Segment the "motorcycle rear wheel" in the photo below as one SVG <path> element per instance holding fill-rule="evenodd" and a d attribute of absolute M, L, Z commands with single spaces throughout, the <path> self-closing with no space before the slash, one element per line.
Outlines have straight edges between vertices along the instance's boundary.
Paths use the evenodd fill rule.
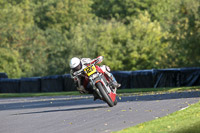
<path fill-rule="evenodd" d="M 114 105 L 114 102 L 112 101 L 110 97 L 106 92 L 104 88 L 100 82 L 99 83 L 98 81 L 97 86 L 102 96 L 107 104 L 111 107 L 115 106 Z"/>

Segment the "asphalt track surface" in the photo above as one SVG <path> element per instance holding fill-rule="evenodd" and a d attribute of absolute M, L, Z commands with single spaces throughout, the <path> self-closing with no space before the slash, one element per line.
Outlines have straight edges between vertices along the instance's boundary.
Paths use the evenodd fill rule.
<path fill-rule="evenodd" d="M 177 93 L 152 95 L 134 96 L 126 96 L 118 98 L 118 102 L 117 106 L 111 108 L 105 103 L 99 100 L 93 102 L 92 96 L 86 96 L 78 97 L 80 96 L 46 97 L 24 98 L 6 98 L 0 99 L 0 133 L 102 133 L 116 131 L 148 121 L 162 117 L 167 115 L 171 113 L 185 108 L 194 103 L 200 101 L 200 92 L 183 92 L 181 93 Z"/>

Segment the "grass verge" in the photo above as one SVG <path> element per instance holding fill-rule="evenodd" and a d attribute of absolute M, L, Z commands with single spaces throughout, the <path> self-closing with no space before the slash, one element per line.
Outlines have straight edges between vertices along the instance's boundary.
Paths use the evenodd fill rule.
<path fill-rule="evenodd" d="M 200 133 L 200 102 L 199 102 L 196 104 L 192 105 L 188 108 L 173 113 L 167 116 L 160 118 L 147 122 L 137 125 L 133 127 L 130 127 L 122 130 L 114 133 L 154 133 L 160 132 L 163 133 Z"/>
<path fill-rule="evenodd" d="M 196 90 L 200 91 L 200 86 L 197 86 L 193 87 L 181 87 L 165 88 L 148 88 L 132 89 L 118 89 L 117 92 L 119 95 L 120 96 L 128 94 L 128 95 L 132 94 L 131 95 L 137 94 L 135 95 L 139 94 L 143 95 L 144 94 L 153 94 L 171 92 L 189 91 Z M 68 92 L 56 92 L 40 93 L 0 93 L 0 98 L 4 98 L 17 97 L 29 97 L 46 96 L 58 96 L 75 95 L 79 95 L 81 94 L 77 91 L 72 91 Z"/>
<path fill-rule="evenodd" d="M 32 97 L 47 96 L 59 96 L 74 95 L 79 95 L 81 94 L 77 91 L 72 91 L 68 92 L 50 92 L 36 93 L 0 93 L 0 98 L 10 98 L 14 97 L 12 98 L 17 97 Z"/>
<path fill-rule="evenodd" d="M 190 87 L 176 87 L 160 88 L 149 88 L 133 89 L 123 89 L 119 90 L 121 89 L 117 90 L 118 95 L 119 94 L 123 94 L 128 93 L 139 94 L 143 93 L 142 94 L 146 93 L 151 94 L 163 93 L 170 92 L 168 93 L 172 92 L 176 92 L 189 91 L 200 91 L 200 86 L 194 86 Z"/>

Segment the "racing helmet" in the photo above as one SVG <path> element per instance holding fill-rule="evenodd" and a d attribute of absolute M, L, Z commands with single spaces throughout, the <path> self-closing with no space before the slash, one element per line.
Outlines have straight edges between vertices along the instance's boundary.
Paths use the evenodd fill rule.
<path fill-rule="evenodd" d="M 76 57 L 73 57 L 70 62 L 70 67 L 74 72 L 80 70 L 82 68 L 82 64 L 80 59 Z"/>

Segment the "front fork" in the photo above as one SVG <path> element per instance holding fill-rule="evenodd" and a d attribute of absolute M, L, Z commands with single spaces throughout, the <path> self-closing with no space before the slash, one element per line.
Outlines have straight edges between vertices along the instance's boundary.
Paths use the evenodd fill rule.
<path fill-rule="evenodd" d="M 105 92 L 106 90 L 107 94 L 109 94 L 113 91 L 111 91 L 111 87 L 108 82 L 105 81 L 107 81 L 105 77 L 101 74 L 100 74 L 97 76 L 93 79 L 94 78 L 88 78 L 90 79 L 90 83 L 93 87 L 93 89 L 102 100 L 101 92 L 100 94 L 100 92 L 96 86 L 97 83 L 100 82 L 101 82 L 101 84 L 106 88 Z M 116 90 L 114 87 L 113 92 L 114 93 L 116 94 Z"/>

